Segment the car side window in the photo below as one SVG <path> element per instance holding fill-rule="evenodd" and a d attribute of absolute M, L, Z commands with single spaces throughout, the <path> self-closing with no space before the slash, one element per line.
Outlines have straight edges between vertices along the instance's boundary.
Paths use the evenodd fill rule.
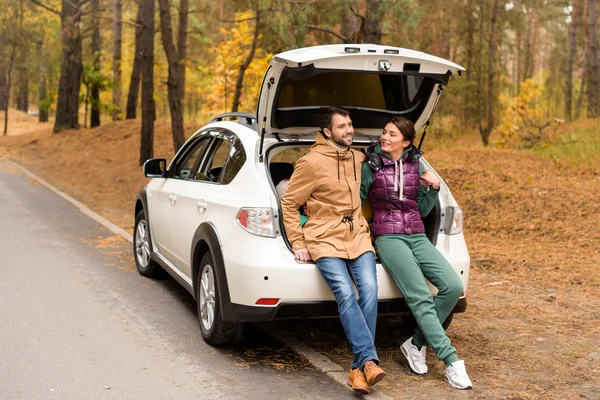
<path fill-rule="evenodd" d="M 243 146 L 240 142 L 236 142 L 231 148 L 229 160 L 226 165 L 224 171 L 222 174 L 221 184 L 229 184 L 234 178 L 242 167 L 246 161 L 246 154 Z"/>
<path fill-rule="evenodd" d="M 209 156 L 204 172 L 213 182 L 218 182 L 220 176 L 224 166 L 228 158 L 230 150 L 232 146 L 232 142 L 230 138 L 215 131 L 214 136 L 216 136 L 212 146 L 212 152 Z"/>
<path fill-rule="evenodd" d="M 199 139 L 194 143 L 190 147 L 184 155 L 181 162 L 177 164 L 173 177 L 177 179 L 192 180 L 197 179 L 196 172 L 199 167 L 206 149 L 210 141 L 210 137 L 206 136 Z"/>

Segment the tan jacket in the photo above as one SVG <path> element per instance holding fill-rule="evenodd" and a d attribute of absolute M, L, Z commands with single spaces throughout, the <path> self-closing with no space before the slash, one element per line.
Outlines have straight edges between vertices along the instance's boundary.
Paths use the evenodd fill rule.
<path fill-rule="evenodd" d="M 360 187 L 361 183 L 361 165 L 365 158 L 364 154 L 354 150 L 339 151 L 318 132 L 316 140 L 309 153 L 297 161 L 295 169 L 281 201 L 283 213 L 283 220 L 287 236 L 294 250 L 307 248 L 313 260 L 317 260 L 322 257 L 332 257 L 354 259 L 368 251 L 374 252 L 367 222 L 361 214 Z M 301 228 L 298 208 L 307 202 L 308 222 Z M 343 221 L 344 217 L 352 217 L 352 221 Z"/>

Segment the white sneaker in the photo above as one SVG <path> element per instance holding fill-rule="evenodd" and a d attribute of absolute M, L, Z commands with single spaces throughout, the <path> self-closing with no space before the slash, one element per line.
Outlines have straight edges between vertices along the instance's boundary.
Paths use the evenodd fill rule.
<path fill-rule="evenodd" d="M 408 361 L 411 368 L 415 373 L 420 374 L 425 374 L 428 372 L 428 368 L 426 364 L 426 346 L 422 346 L 420 351 L 416 346 L 412 344 L 412 336 L 401 345 L 402 354 L 404 354 Z"/>
<path fill-rule="evenodd" d="M 467 374 L 463 360 L 460 360 L 453 363 L 446 368 L 445 379 L 452 387 L 459 389 L 472 389 L 472 383 Z"/>

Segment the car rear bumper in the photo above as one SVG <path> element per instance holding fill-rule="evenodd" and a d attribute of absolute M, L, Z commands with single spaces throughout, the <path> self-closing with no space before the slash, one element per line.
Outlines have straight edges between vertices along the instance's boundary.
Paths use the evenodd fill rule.
<path fill-rule="evenodd" d="M 280 303 L 274 307 L 249 306 L 238 304 L 231 304 L 231 310 L 235 319 L 244 322 L 266 322 L 287 319 L 338 317 L 338 310 L 335 301 L 324 301 L 322 302 L 300 302 Z M 378 309 L 378 315 L 408 315 L 410 312 L 406 304 L 403 299 L 379 300 Z M 460 298 L 453 311 L 457 313 L 465 312 L 467 308 L 467 301 L 466 297 Z"/>

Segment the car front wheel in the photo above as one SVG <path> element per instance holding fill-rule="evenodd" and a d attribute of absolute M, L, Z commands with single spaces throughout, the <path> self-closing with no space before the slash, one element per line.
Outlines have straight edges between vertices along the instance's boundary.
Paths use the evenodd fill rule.
<path fill-rule="evenodd" d="M 143 276 L 151 278 L 160 278 L 164 275 L 164 271 L 158 263 L 151 259 L 151 247 L 149 225 L 143 209 L 137 215 L 135 220 L 133 248 L 135 262 L 139 273 Z"/>
<path fill-rule="evenodd" d="M 203 338 L 208 344 L 215 345 L 235 344 L 240 341 L 243 333 L 243 323 L 239 322 L 226 322 L 222 320 L 221 313 L 221 304 L 219 300 L 218 286 L 217 277 L 213 260 L 211 255 L 207 253 L 202 259 L 197 280 L 196 290 L 197 308 L 200 328 Z"/>

